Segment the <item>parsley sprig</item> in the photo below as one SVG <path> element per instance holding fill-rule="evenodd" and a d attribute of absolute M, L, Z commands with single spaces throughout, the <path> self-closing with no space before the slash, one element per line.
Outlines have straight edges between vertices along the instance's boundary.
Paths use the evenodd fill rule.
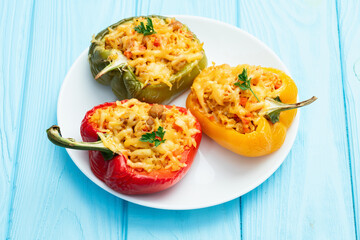
<path fill-rule="evenodd" d="M 156 148 L 158 146 L 160 145 L 160 144 L 165 142 L 167 140 L 163 138 L 165 137 L 164 136 L 166 131 L 163 130 L 163 127 L 159 126 L 157 130 L 150 133 L 143 134 L 141 138 L 140 137 L 140 141 L 145 142 L 154 143 Z"/>
<path fill-rule="evenodd" d="M 135 27 L 134 28 L 135 31 L 144 35 L 144 36 L 149 35 L 155 34 L 157 32 L 154 29 L 151 18 L 147 18 L 147 21 L 146 28 L 143 22 L 139 23 L 141 24 Z"/>
<path fill-rule="evenodd" d="M 237 82 L 233 85 L 240 87 L 241 90 L 250 90 L 257 100 L 260 102 L 260 101 L 256 95 L 251 88 L 251 78 L 248 78 L 247 71 L 247 70 L 248 69 L 244 68 L 241 74 L 238 75 L 238 78 L 239 82 Z"/>

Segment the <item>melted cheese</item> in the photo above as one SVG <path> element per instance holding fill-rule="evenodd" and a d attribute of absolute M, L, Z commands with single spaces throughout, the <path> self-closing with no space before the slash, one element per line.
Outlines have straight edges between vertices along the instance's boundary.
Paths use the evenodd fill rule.
<path fill-rule="evenodd" d="M 258 113 L 264 106 L 264 101 L 267 96 L 273 98 L 278 97 L 282 82 L 278 75 L 258 66 L 240 65 L 233 67 L 225 64 L 223 65 L 210 67 L 202 71 L 195 80 L 192 87 L 192 91 L 198 99 L 200 110 L 211 119 L 218 122 L 227 128 L 231 128 L 241 133 L 247 133 L 255 131 L 259 117 Z M 260 101 L 257 100 L 250 90 L 241 90 L 239 86 L 234 85 L 238 81 L 238 75 L 241 74 L 244 68 L 247 68 L 248 78 L 251 78 L 251 88 Z"/>
<path fill-rule="evenodd" d="M 146 27 L 147 22 L 146 19 L 141 17 L 125 23 L 118 26 L 114 29 L 109 29 L 109 33 L 105 37 L 105 48 L 110 49 L 119 49 L 128 59 L 128 64 L 133 67 L 138 80 L 146 84 L 158 84 L 163 83 L 167 85 L 171 88 L 172 84 L 169 80 L 172 75 L 179 71 L 187 64 L 199 60 L 203 57 L 202 48 L 203 44 L 200 43 L 186 27 L 173 18 L 162 19 L 156 18 L 151 18 L 156 34 L 146 36 L 135 31 L 134 27 L 138 26 L 142 21 Z M 108 60 L 113 60 L 117 56 L 110 56 Z"/>
<path fill-rule="evenodd" d="M 127 163 L 130 167 L 149 172 L 164 168 L 173 171 L 177 171 L 187 165 L 182 161 L 181 156 L 185 149 L 192 147 L 196 147 L 196 142 L 193 136 L 200 131 L 196 127 L 196 119 L 192 116 L 190 112 L 184 113 L 180 112 L 175 106 L 169 109 L 165 108 L 162 117 L 152 118 L 152 124 L 146 123 L 150 117 L 149 112 L 152 105 L 141 102 L 135 99 L 132 99 L 124 103 L 117 102 L 117 106 L 97 109 L 91 117 L 90 122 L 95 123 L 97 127 L 101 132 L 99 135 L 105 146 L 114 152 L 127 156 Z M 160 126 L 164 128 L 165 134 L 164 136 L 165 142 L 156 147 L 152 143 L 140 141 L 141 136 L 147 133 L 156 131 Z"/>

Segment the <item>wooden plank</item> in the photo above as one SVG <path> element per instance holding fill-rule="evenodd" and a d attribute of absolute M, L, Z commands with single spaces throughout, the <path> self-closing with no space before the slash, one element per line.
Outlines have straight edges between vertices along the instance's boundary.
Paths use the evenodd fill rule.
<path fill-rule="evenodd" d="M 240 218 L 239 213 L 239 201 L 237 199 L 227 203 L 204 209 L 181 211 L 159 210 L 140 206 L 133 204 L 129 204 L 128 215 L 128 239 L 155 239 L 159 240 L 162 239 L 166 240 L 173 239 L 240 239 L 240 233 L 239 222 Z"/>
<path fill-rule="evenodd" d="M 237 8 L 235 7 L 239 4 L 234 0 L 226 1 L 214 0 L 210 0 L 205 3 L 200 1 L 193 1 L 189 0 L 185 1 L 181 0 L 170 1 L 158 0 L 138 0 L 137 7 L 137 15 L 160 14 L 167 15 L 183 15 L 200 16 L 219 20 L 230 24 L 237 25 L 238 23 Z"/>
<path fill-rule="evenodd" d="M 242 213 L 237 200 L 212 208 L 190 211 L 164 211 L 146 208 L 130 204 L 128 238 L 227 239 L 251 238 L 268 239 L 297 238 L 354 239 L 354 219 L 352 206 L 355 206 L 356 219 L 359 219 L 357 181 L 359 177 L 359 143 L 357 123 L 359 112 L 355 107 L 359 102 L 357 90 L 358 86 L 351 69 L 358 57 L 358 17 L 353 5 L 342 4 L 339 8 L 343 65 L 344 95 L 342 91 L 340 54 L 337 39 L 335 2 L 325 2 L 285 3 L 273 6 L 264 1 L 260 3 L 251 1 L 240 3 L 240 18 L 236 19 L 236 3 L 223 4 L 219 1 L 204 4 L 181 1 L 139 1 L 136 6 L 129 2 L 108 2 L 86 4 L 72 1 L 57 3 L 35 1 L 33 36 L 29 39 L 32 2 L 21 3 L 2 1 L 0 5 L 2 39 L 10 33 L 11 41 L 5 41 L 0 53 L 0 74 L 4 79 L 0 93 L 3 97 L 0 125 L 2 166 L 0 186 L 1 196 L 9 196 L 9 199 L 0 198 L 0 205 L 14 210 L 3 212 L 0 218 L 0 238 L 30 239 L 77 238 L 93 239 L 126 238 L 127 204 L 103 191 L 90 182 L 72 163 L 66 152 L 49 144 L 44 134 L 44 129 L 56 122 L 55 109 L 59 88 L 67 70 L 80 52 L 88 45 L 90 35 L 121 18 L 138 14 L 156 13 L 163 14 L 190 14 L 210 17 L 234 24 L 240 20 L 242 27 L 264 41 L 277 52 L 288 66 L 299 87 L 300 99 L 315 94 L 320 98 L 316 104 L 302 111 L 299 134 L 293 150 L 281 169 L 262 186 L 242 198 Z M 18 89 L 26 80 L 28 85 L 23 91 Z M 240 232 L 240 214 L 243 218 L 243 232 Z M 348 117 L 345 121 L 344 97 Z M 28 72 L 26 69 L 27 55 L 29 57 Z M 350 157 L 352 176 L 348 167 Z M 354 195 L 351 194 L 351 175 Z M 11 66 L 19 66 L 14 72 Z M 349 132 L 346 138 L 346 122 Z M 97 17 L 89 18 L 89 14 Z M 9 227 L 9 235 L 5 234 Z"/>
<path fill-rule="evenodd" d="M 316 95 L 319 99 L 316 103 L 302 110 L 298 136 L 292 150 L 282 166 L 269 180 L 255 190 L 242 197 L 242 235 L 244 239 L 355 239 L 352 195 L 350 182 L 349 159 L 346 132 L 345 114 L 341 76 L 341 67 L 338 36 L 336 6 L 335 1 L 298 1 L 294 2 L 280 1 L 274 4 L 268 1 L 257 1 L 245 0 L 240 3 L 239 8 L 241 19 L 241 27 L 263 41 L 275 51 L 286 64 L 298 86 L 300 100 Z"/>
<path fill-rule="evenodd" d="M 123 215 L 123 209 L 126 203 L 102 190 L 85 177 L 72 162 L 65 150 L 55 146 L 48 141 L 45 132 L 46 128 L 56 123 L 57 96 L 66 73 L 73 62 L 82 51 L 89 45 L 92 34 L 96 33 L 117 20 L 135 14 L 130 10 L 135 8 L 131 1 L 123 1 L 93 2 L 89 4 L 82 1 L 78 2 L 70 1 L 35 1 L 32 34 L 29 49 L 28 70 L 26 78 L 27 87 L 24 91 L 23 110 L 19 135 L 19 144 L 15 147 L 19 153 L 17 160 L 17 174 L 14 179 L 16 187 L 11 205 L 12 211 L 10 215 L 11 222 L 8 237 L 12 239 L 121 239 L 126 232 L 126 215 Z M 18 89 L 17 82 L 8 81 L 9 86 L 5 89 Z M 22 31 L 17 31 L 17 38 L 23 37 Z M 11 126 L 11 119 L 5 119 L 5 124 Z M 25 9 L 29 6 L 18 6 Z"/>
<path fill-rule="evenodd" d="M 359 124 L 360 120 L 360 47 L 359 43 L 360 41 L 360 14 L 360 1 L 337 1 L 338 5 L 338 26 L 340 38 L 340 45 L 342 64 L 342 71 L 344 92 L 344 96 L 346 111 L 347 134 L 349 147 L 350 167 L 351 170 L 354 214 L 354 220 L 357 239 L 360 237 L 360 181 L 360 128 Z"/>
<path fill-rule="evenodd" d="M 0 1 L 0 37 L 1 41 L 0 56 L 0 130 L 0 207 L 0 239 L 6 239 L 8 228 L 10 222 L 9 213 L 11 210 L 11 203 L 15 186 L 13 185 L 17 162 L 19 135 L 21 126 L 24 86 L 25 86 L 27 72 L 26 63 L 28 58 L 28 54 L 32 8 L 32 0 L 27 1 Z"/>
<path fill-rule="evenodd" d="M 240 239 L 241 234 L 240 225 L 240 209 L 239 200 L 237 199 L 228 203 L 213 207 L 199 210 L 181 211 L 169 211 L 147 208 L 132 204 L 129 204 L 128 215 L 128 239 Z M 209 1 L 205 4 L 199 1 L 146 1 L 138 0 L 138 10 L 137 15 L 158 14 L 163 15 L 189 15 L 202 16 L 217 19 L 235 25 L 237 24 L 236 1 Z"/>

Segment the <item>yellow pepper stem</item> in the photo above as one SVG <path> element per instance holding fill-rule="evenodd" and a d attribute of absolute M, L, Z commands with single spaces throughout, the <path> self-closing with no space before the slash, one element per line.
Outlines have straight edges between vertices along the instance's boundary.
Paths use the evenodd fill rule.
<path fill-rule="evenodd" d="M 273 123 L 279 122 L 279 118 L 280 112 L 293 109 L 299 108 L 310 104 L 317 100 L 317 97 L 313 96 L 313 97 L 307 100 L 293 104 L 286 104 L 281 102 L 281 101 L 271 98 L 267 97 L 265 100 L 266 107 L 262 110 L 259 114 L 264 116 Z"/>

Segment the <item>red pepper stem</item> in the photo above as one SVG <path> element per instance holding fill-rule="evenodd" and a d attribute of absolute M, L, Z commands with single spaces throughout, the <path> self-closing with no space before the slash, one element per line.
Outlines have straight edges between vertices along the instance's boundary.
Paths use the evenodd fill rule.
<path fill-rule="evenodd" d="M 53 125 L 46 131 L 49 140 L 56 145 L 60 146 L 61 147 L 80 150 L 95 150 L 100 151 L 105 154 L 108 155 L 113 155 L 114 153 L 109 149 L 104 146 L 101 140 L 96 142 L 76 142 L 74 139 L 70 138 L 66 138 L 62 137 L 60 130 L 60 127 Z"/>

